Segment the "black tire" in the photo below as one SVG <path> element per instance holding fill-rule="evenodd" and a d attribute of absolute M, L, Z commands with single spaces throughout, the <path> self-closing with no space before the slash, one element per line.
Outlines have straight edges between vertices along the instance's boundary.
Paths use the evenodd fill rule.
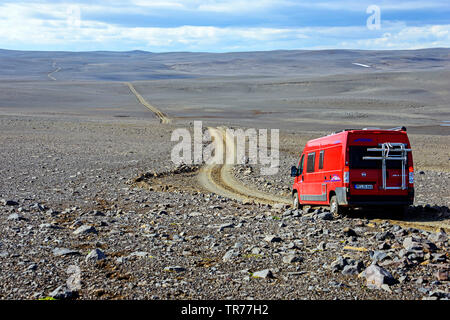
<path fill-rule="evenodd" d="M 302 205 L 300 204 L 298 194 L 297 192 L 293 192 L 292 195 L 292 206 L 294 210 L 298 210 L 302 209 Z"/>
<path fill-rule="evenodd" d="M 337 200 L 337 196 L 335 195 L 333 195 L 330 199 L 330 211 L 333 215 L 335 217 L 339 217 L 348 213 L 348 208 L 340 206 Z"/>

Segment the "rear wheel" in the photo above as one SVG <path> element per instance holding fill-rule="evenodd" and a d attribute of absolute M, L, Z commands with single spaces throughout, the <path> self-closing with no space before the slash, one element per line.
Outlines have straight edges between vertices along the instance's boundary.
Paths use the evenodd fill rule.
<path fill-rule="evenodd" d="M 333 195 L 330 199 L 330 211 L 333 215 L 334 217 L 338 217 L 347 213 L 349 209 L 341 206 L 339 206 L 336 195 Z"/>

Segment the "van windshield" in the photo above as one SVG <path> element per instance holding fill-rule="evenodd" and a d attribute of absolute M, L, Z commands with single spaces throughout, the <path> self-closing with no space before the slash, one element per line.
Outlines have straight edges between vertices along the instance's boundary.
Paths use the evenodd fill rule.
<path fill-rule="evenodd" d="M 351 169 L 381 169 L 382 165 L 382 160 L 364 160 L 363 157 L 370 156 L 380 157 L 382 152 L 371 151 L 367 151 L 368 148 L 378 148 L 378 146 L 350 146 L 349 148 L 350 154 L 349 158 L 350 162 L 349 165 Z M 401 169 L 402 161 L 394 160 L 386 160 L 386 169 Z M 390 155 L 400 155 L 400 153 L 391 151 Z"/>

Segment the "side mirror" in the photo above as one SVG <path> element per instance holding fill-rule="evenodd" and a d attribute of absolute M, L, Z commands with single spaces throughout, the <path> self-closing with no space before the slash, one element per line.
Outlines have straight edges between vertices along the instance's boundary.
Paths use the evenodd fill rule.
<path fill-rule="evenodd" d="M 290 176 L 292 177 L 296 177 L 298 176 L 298 172 L 297 167 L 293 166 L 291 168 L 291 172 Z"/>

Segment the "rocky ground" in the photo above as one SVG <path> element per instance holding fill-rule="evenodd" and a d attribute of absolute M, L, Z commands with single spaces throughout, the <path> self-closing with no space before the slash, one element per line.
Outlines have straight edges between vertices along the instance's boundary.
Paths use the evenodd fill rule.
<path fill-rule="evenodd" d="M 336 219 L 325 209 L 294 211 L 285 206 L 244 204 L 196 189 L 194 177 L 190 175 L 183 177 L 190 187 L 144 189 L 134 180 L 147 172 L 172 172 L 172 178 L 181 172 L 170 161 L 170 133 L 173 127 L 160 125 L 155 121 L 116 120 L 118 122 L 16 117 L 0 117 L 1 166 L 0 213 L 0 299 L 17 299 L 73 298 L 82 299 L 446 299 L 450 298 L 448 253 L 449 245 L 447 234 L 442 230 L 427 231 L 403 227 L 387 222 L 375 222 L 364 216 L 346 216 Z M 448 172 L 425 171 L 417 174 L 418 206 L 412 209 L 412 215 L 427 213 L 449 217 L 446 189 L 428 187 L 449 181 Z M 292 159 L 285 156 L 279 176 L 267 178 L 267 189 L 288 191 L 290 180 L 284 167 L 290 168 Z M 253 180 L 250 174 L 236 174 L 242 181 Z"/>

